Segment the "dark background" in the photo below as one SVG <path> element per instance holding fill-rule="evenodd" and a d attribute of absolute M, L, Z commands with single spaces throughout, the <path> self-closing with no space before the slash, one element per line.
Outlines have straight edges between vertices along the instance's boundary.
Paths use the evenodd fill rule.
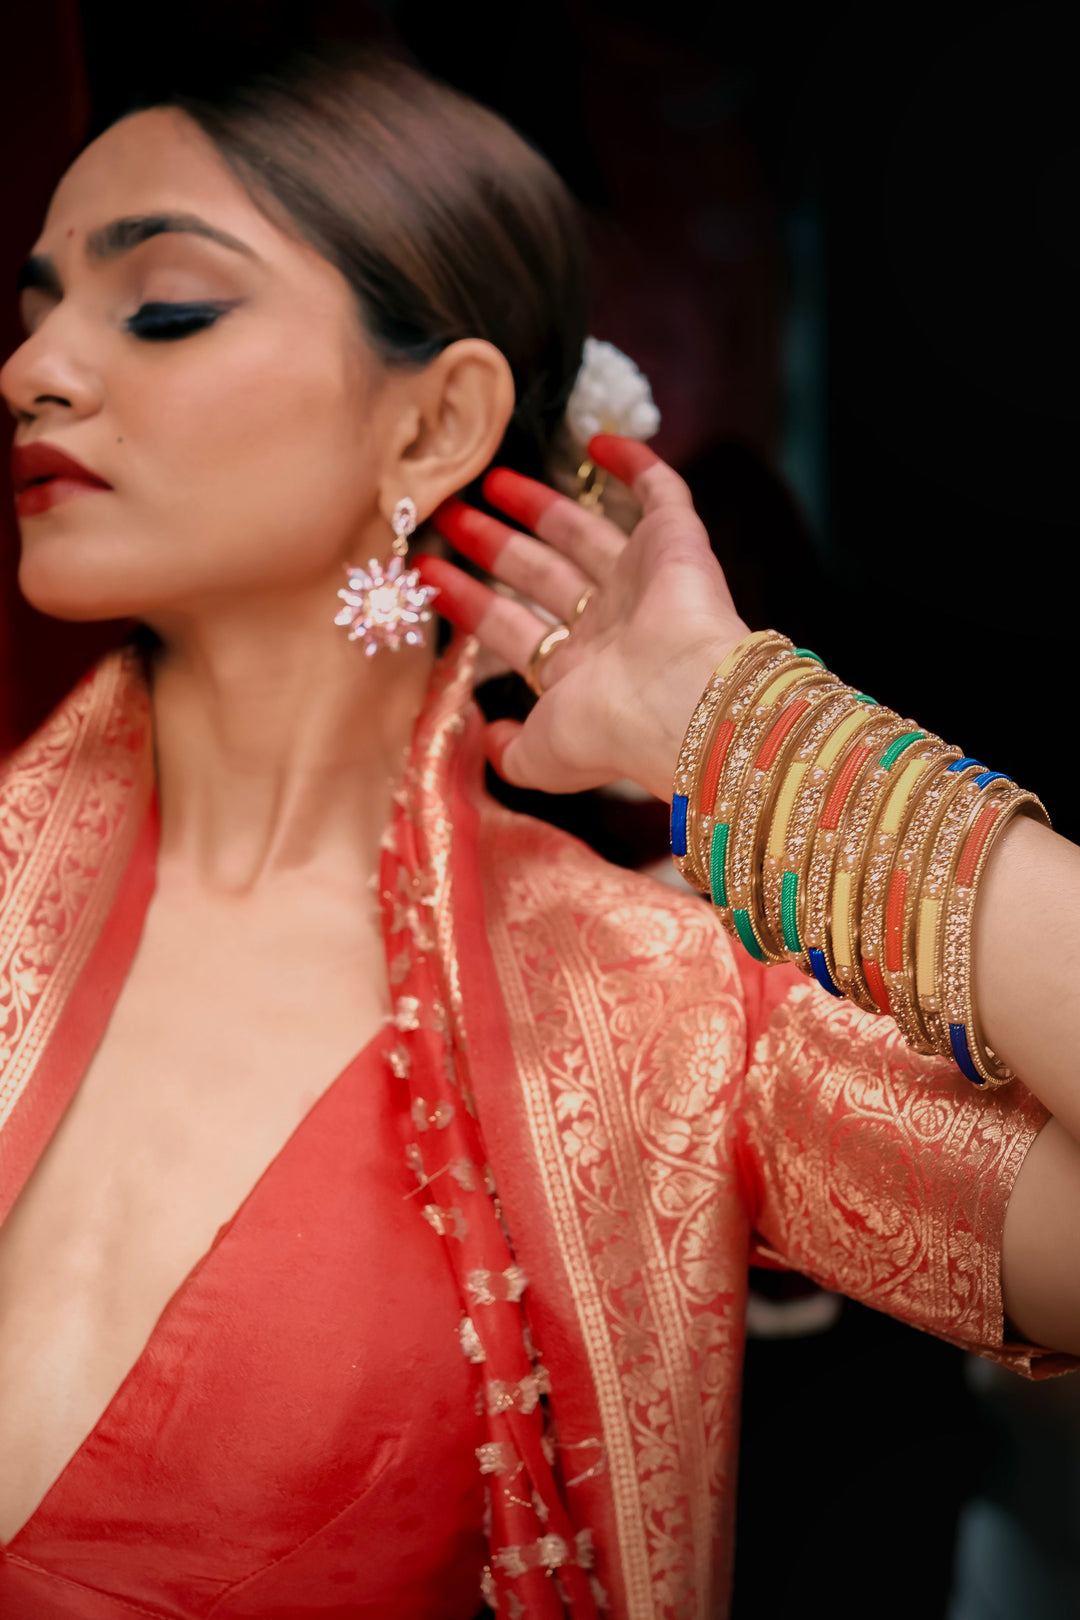
<path fill-rule="evenodd" d="M 4 201 L 0 276 L 9 279 L 34 238 L 52 185 L 86 134 L 119 113 L 133 92 L 163 86 L 211 54 L 311 33 L 387 39 L 505 115 L 551 158 L 587 210 L 596 261 L 592 332 L 627 349 L 651 378 L 664 423 L 655 445 L 689 477 L 745 615 L 814 647 L 846 678 L 1041 793 L 1059 830 L 1080 837 L 1071 723 L 1075 595 L 1080 133 L 1069 9 L 1063 5 L 736 5 L 553 3 L 254 4 L 201 0 L 165 12 L 125 3 L 7 0 L 0 53 L 0 130 Z M 848 1306 L 841 1333 L 750 1348 L 736 1599 L 738 1620 L 809 1610 L 929 1617 L 944 1613 L 955 1516 L 987 1446 L 954 1351 Z M 10 747 L 41 719 L 113 632 L 46 622 L 14 590 L 15 538 L 4 500 L 0 558 L 0 743 Z M 12 301 L 0 302 L 0 339 L 6 352 L 18 340 Z"/>
<path fill-rule="evenodd" d="M 712 5 L 555 0 L 540 6 L 412 0 L 371 4 L 194 2 L 166 12 L 122 1 L 8 0 L 0 71 L 5 218 L 0 275 L 7 275 L 34 237 L 51 185 L 86 130 L 108 121 L 136 89 L 166 82 L 206 55 L 310 32 L 397 37 L 421 62 L 505 113 L 550 156 L 589 211 L 597 262 L 593 331 L 630 351 L 650 376 L 665 420 L 657 446 L 693 478 L 745 612 L 815 646 L 844 676 L 1042 793 L 1060 830 L 1077 837 L 1072 746 L 1057 717 L 1069 693 L 1077 531 L 1075 386 L 1080 370 L 1078 318 L 1080 126 L 1066 5 Z M 95 635 L 42 623 L 7 588 L 3 735 L 22 736 L 65 690 Z M 791 476 L 809 539 L 758 470 L 748 451 Z M 16 341 L 11 304 L 3 306 L 0 339 Z M 15 541 L 8 532 L 2 568 L 10 582 Z"/>

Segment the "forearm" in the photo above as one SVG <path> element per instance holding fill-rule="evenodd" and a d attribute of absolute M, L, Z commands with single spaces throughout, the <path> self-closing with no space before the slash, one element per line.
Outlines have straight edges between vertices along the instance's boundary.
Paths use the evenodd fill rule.
<path fill-rule="evenodd" d="M 1002 1256 L 1003 1291 L 1011 1335 L 1049 1349 L 1080 1354 L 1080 1266 L 1076 1259 L 1076 1238 L 1080 1231 L 1080 1078 L 1076 1056 L 1080 1043 L 1080 850 L 1025 813 L 1015 817 L 988 852 L 980 875 L 977 855 L 962 880 L 960 853 L 978 845 L 978 825 L 985 825 L 984 783 L 971 775 L 982 768 L 962 759 L 970 781 L 954 790 L 937 779 L 944 794 L 954 791 L 962 815 L 939 848 L 936 834 L 926 840 L 910 869 L 917 884 L 933 850 L 937 884 L 951 871 L 955 888 L 930 892 L 926 915 L 932 920 L 929 937 L 919 930 L 919 950 L 925 937 L 939 941 L 934 984 L 923 978 L 918 989 L 940 1027 L 944 1007 L 955 1054 L 954 1019 L 957 1013 L 1055 1117 L 1033 1144 L 1016 1182 L 1007 1208 Z M 896 860 L 899 843 L 872 843 L 866 827 L 887 828 L 885 809 L 895 789 L 867 771 L 864 779 L 879 816 L 848 841 L 841 818 L 838 842 L 864 860 L 850 891 L 859 896 L 876 894 L 879 914 L 887 891 L 880 870 L 868 876 L 871 849 L 884 846 L 888 860 Z M 955 963 L 970 959 L 974 1009 L 956 994 L 956 968 L 940 973 L 951 951 Z M 978 881 L 970 944 L 964 937 L 965 906 L 948 896 Z M 830 918 L 840 940 L 850 940 L 852 914 L 843 908 Z M 754 845 L 759 852 L 770 847 L 769 824 Z M 892 956 L 911 971 L 909 946 Z M 897 909 L 896 917 L 913 930 L 916 917 Z M 767 748 L 755 761 L 760 775 L 766 769 Z M 829 767 L 840 781 L 844 767 L 833 760 Z M 754 758 L 759 741 L 752 736 L 747 760 Z M 932 922 L 938 915 L 947 919 L 944 931 Z M 960 1174 L 978 1173 L 973 1160 Z M 932 739 L 926 745 L 932 760 L 937 745 Z M 868 977 L 871 964 L 863 953 L 862 966 Z M 915 1003 L 908 992 L 907 1022 Z M 879 916 L 876 952 L 882 953 Z M 1015 805 L 1024 802 L 1008 785 Z M 828 792 L 837 804 L 835 784 Z"/>
<path fill-rule="evenodd" d="M 644 514 L 629 539 L 606 520 L 546 488 L 505 472 L 485 486 L 487 497 L 540 538 L 480 517 L 441 525 L 512 592 L 536 598 L 546 618 L 444 566 L 440 607 L 543 694 L 523 725 L 504 722 L 488 731 L 489 754 L 501 774 L 517 785 L 565 793 L 628 776 L 656 795 L 673 797 L 673 850 L 696 886 L 712 895 L 725 924 L 760 961 L 798 960 L 828 992 L 893 1014 L 916 1049 L 952 1058 L 977 1085 L 1005 1077 L 980 1049 L 980 1033 L 1058 1119 L 1038 1137 L 1015 1186 L 1006 1223 L 1005 1291 L 1010 1314 L 1027 1337 L 1054 1348 L 1080 1348 L 1080 1275 L 1071 1235 L 1080 1229 L 1080 1089 L 1073 1060 L 1080 1032 L 1080 851 L 1024 818 L 988 846 L 996 816 L 1022 808 L 1020 790 L 854 689 L 843 689 L 790 644 L 782 679 L 754 663 L 737 717 L 724 709 L 726 676 L 710 676 L 748 637 L 682 480 L 641 444 L 601 435 L 588 445 L 591 459 L 632 488 Z M 573 620 L 572 632 L 535 668 L 552 618 Z M 969 900 L 976 896 L 975 935 L 968 955 Z M 834 866 L 841 903 L 832 914 Z"/>
<path fill-rule="evenodd" d="M 979 883 L 971 952 L 973 998 L 986 1042 L 1058 1119 L 1076 1141 L 1080 1142 L 1080 949 L 1080 849 L 1026 813 L 1015 816 L 993 846 Z M 665 754 L 672 754 L 675 721 L 660 729 Z M 684 688 L 701 671 L 677 669 Z M 683 714 L 689 708 L 682 692 Z"/>
<path fill-rule="evenodd" d="M 1002 836 L 989 861 L 981 885 L 974 926 L 973 965 L 975 998 L 988 1044 L 1012 1067 L 1079 1144 L 1080 1132 L 1080 848 L 1026 816 L 1018 816 Z"/>

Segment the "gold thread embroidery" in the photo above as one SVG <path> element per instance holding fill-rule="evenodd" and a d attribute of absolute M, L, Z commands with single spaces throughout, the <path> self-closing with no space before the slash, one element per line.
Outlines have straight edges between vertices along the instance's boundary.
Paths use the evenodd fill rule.
<path fill-rule="evenodd" d="M 121 880 L 145 814 L 152 783 L 147 701 L 131 654 L 108 656 L 48 721 L 5 765 L 0 786 L 0 1127 L 6 1121 L 29 1082 L 98 935 Z"/>
<path fill-rule="evenodd" d="M 418 998 L 411 996 L 400 996 L 396 1004 L 395 1021 L 397 1028 L 403 1032 L 414 1031 L 419 1028 L 419 1014 L 420 1004 Z"/>
<path fill-rule="evenodd" d="M 515 1384 L 499 1379 L 489 1380 L 487 1387 L 488 1410 L 494 1414 L 516 1409 L 528 1415 L 535 1409 L 542 1395 L 551 1393 L 550 1378 L 545 1368 L 538 1366 L 533 1373 L 528 1375 Z"/>
<path fill-rule="evenodd" d="M 604 1450 L 578 1481 L 610 1469 L 628 1611 L 635 1620 L 685 1612 L 705 1616 L 713 1582 L 712 1553 L 730 1522 L 735 1415 L 745 1264 L 720 1241 L 722 1229 L 738 1230 L 743 1217 L 730 1161 L 730 1124 L 741 1080 L 744 1025 L 739 991 L 729 954 L 704 908 L 607 869 L 560 841 L 544 849 L 542 835 L 493 811 L 482 865 L 489 879 L 488 928 L 511 1021 L 540 1172 L 578 1307 L 605 1430 Z"/>
<path fill-rule="evenodd" d="M 464 1316 L 459 1326 L 459 1333 L 463 1351 L 469 1361 L 478 1364 L 486 1361 L 486 1353 L 470 1316 Z"/>
<path fill-rule="evenodd" d="M 503 1299 L 514 1304 L 520 1300 L 527 1285 L 525 1274 L 520 1266 L 513 1264 L 500 1273 L 477 1269 L 468 1274 L 466 1285 L 475 1305 L 491 1305 Z"/>
<path fill-rule="evenodd" d="M 524 1466 L 517 1457 L 509 1443 L 504 1441 L 493 1441 L 484 1443 L 475 1449 L 481 1474 L 516 1475 Z"/>
<path fill-rule="evenodd" d="M 462 1210 L 458 1206 L 449 1207 L 439 1206 L 432 1203 L 422 1206 L 421 1213 L 438 1235 L 453 1237 L 462 1241 L 468 1233 L 468 1222 Z"/>

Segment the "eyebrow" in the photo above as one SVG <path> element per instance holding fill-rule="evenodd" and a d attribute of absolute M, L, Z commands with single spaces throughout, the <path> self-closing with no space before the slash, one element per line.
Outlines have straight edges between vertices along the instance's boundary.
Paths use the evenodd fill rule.
<path fill-rule="evenodd" d="M 160 213 L 125 217 L 115 220 L 89 233 L 86 240 L 86 250 L 89 257 L 100 262 L 108 262 L 122 256 L 152 238 L 166 234 L 189 234 L 211 241 L 247 257 L 255 257 L 254 251 L 239 239 L 192 214 L 180 213 Z M 51 255 L 33 254 L 24 263 L 17 274 L 16 287 L 19 292 L 28 288 L 55 294 L 60 292 L 60 281 Z"/>

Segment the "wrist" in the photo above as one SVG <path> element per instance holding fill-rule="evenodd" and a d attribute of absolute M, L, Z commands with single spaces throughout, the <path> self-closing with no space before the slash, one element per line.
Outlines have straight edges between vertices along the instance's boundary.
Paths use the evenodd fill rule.
<path fill-rule="evenodd" d="M 741 619 L 734 619 L 725 626 L 693 641 L 678 658 L 670 660 L 646 694 L 644 732 L 648 739 L 634 770 L 628 773 L 646 790 L 667 803 L 671 802 L 674 773 L 689 720 L 714 672 L 727 655 L 751 632 Z"/>

